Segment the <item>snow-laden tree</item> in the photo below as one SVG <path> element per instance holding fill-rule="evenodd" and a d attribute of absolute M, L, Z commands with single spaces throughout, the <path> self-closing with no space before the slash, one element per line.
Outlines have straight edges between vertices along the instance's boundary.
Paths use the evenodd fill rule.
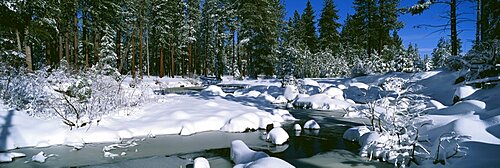
<path fill-rule="evenodd" d="M 446 66 L 449 61 L 450 61 L 451 55 L 451 45 L 450 41 L 443 38 L 441 38 L 438 43 L 437 46 L 437 48 L 433 49 L 432 56 L 433 68 L 440 68 Z"/>

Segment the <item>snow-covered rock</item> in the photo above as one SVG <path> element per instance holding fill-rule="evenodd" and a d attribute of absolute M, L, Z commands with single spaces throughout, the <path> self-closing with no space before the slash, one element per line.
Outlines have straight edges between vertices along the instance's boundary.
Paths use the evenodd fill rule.
<path fill-rule="evenodd" d="M 331 99 L 328 95 L 324 94 L 317 94 L 307 97 L 301 97 L 296 100 L 293 105 L 300 108 L 308 108 L 322 110 L 336 110 L 348 108 L 351 104 L 345 101 L 337 99 Z"/>
<path fill-rule="evenodd" d="M 306 85 L 320 87 L 319 83 L 317 81 L 307 78 L 302 80 L 301 79 L 301 83 L 302 85 Z"/>
<path fill-rule="evenodd" d="M 314 120 L 309 120 L 304 124 L 303 128 L 306 129 L 320 129 L 320 125 Z"/>
<path fill-rule="evenodd" d="M 220 96 L 225 97 L 227 94 L 218 86 L 215 85 L 211 85 L 209 86 L 205 89 L 200 92 L 200 95 L 209 96 Z"/>
<path fill-rule="evenodd" d="M 295 168 L 294 166 L 285 161 L 278 158 L 272 157 L 265 157 L 249 163 L 245 164 L 239 164 L 234 166 L 233 168 Z"/>
<path fill-rule="evenodd" d="M 272 141 L 270 142 L 276 145 L 281 145 L 288 141 L 289 137 L 288 133 L 282 128 L 280 127 L 274 127 L 267 135 L 267 140 Z"/>
<path fill-rule="evenodd" d="M 5 153 L 0 153 L 0 162 L 12 162 L 14 158 L 25 157 L 26 155 L 22 153 L 12 152 L 7 152 Z"/>
<path fill-rule="evenodd" d="M 209 162 L 206 158 L 202 157 L 196 157 L 198 158 L 194 159 L 193 167 L 196 168 L 210 168 Z"/>
<path fill-rule="evenodd" d="M 284 97 L 289 101 L 291 101 L 295 99 L 299 94 L 299 92 L 296 86 L 292 85 L 287 85 L 284 92 Z"/>
<path fill-rule="evenodd" d="M 294 126 L 294 130 L 297 131 L 301 131 L 302 129 L 302 128 L 299 124 L 295 124 Z"/>
<path fill-rule="evenodd" d="M 280 95 L 271 103 L 276 104 L 285 104 L 289 101 L 284 97 L 286 96 Z"/>
<path fill-rule="evenodd" d="M 254 151 L 249 148 L 248 147 L 243 141 L 239 140 L 233 140 L 231 144 L 230 157 L 232 161 L 236 164 L 245 164 L 262 158 L 269 157 L 266 153 L 258 151 Z"/>
<path fill-rule="evenodd" d="M 344 94 L 342 90 L 338 88 L 334 87 L 330 87 L 326 89 L 323 93 L 331 97 L 332 98 L 337 99 L 344 100 L 343 94 Z"/>
<path fill-rule="evenodd" d="M 348 87 L 356 87 L 360 89 L 363 89 L 368 90 L 369 86 L 369 85 L 366 84 L 361 82 L 355 82 L 347 84 L 350 86 Z"/>
<path fill-rule="evenodd" d="M 343 136 L 343 140 L 344 139 L 351 141 L 359 141 L 360 137 L 361 137 L 365 134 L 371 131 L 365 126 L 358 126 L 360 127 L 356 127 L 350 128 L 344 132 Z"/>
<path fill-rule="evenodd" d="M 45 155 L 43 151 L 40 152 L 36 155 L 32 156 L 31 160 L 35 162 L 39 162 L 41 163 L 45 162 L 45 161 L 48 157 Z"/>

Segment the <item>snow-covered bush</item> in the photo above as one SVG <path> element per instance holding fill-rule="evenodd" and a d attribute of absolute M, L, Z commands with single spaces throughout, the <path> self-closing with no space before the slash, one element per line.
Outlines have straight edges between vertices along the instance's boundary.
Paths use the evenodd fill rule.
<path fill-rule="evenodd" d="M 391 77 L 386 79 L 382 85 L 385 91 L 398 93 L 390 95 L 393 97 L 387 96 L 367 103 L 367 107 L 360 111 L 370 119 L 370 127 L 371 133 L 367 133 L 360 138 L 359 142 L 362 146 L 360 156 L 378 159 L 392 163 L 396 166 L 404 167 L 413 163 L 420 164 L 431 161 L 435 163 L 444 163 L 443 159 L 462 156 L 464 152 L 463 148 L 459 144 L 460 140 L 464 139 L 465 136 L 459 135 L 452 133 L 443 133 L 442 137 L 436 142 L 429 142 L 427 135 L 423 135 L 420 131 L 422 127 L 431 123 L 430 121 L 422 117 L 422 114 L 426 112 L 427 108 L 425 103 L 430 98 L 412 94 L 410 89 L 412 85 L 405 79 L 395 77 Z"/>
<path fill-rule="evenodd" d="M 33 73 L 26 73 L 20 69 L 18 74 L 9 76 L 7 82 L 0 82 L 3 100 L 11 106 L 21 109 L 25 109 L 31 116 L 42 118 L 61 118 L 65 124 L 71 127 L 80 127 L 100 121 L 101 116 L 117 109 L 137 105 L 144 101 L 148 96 L 142 96 L 146 92 L 139 87 L 132 88 L 122 84 L 122 78 L 116 70 L 105 65 L 101 66 L 96 66 L 86 71 L 78 72 L 74 72 L 67 68 L 65 61 L 62 61 L 60 67 L 51 71 L 47 69 L 42 69 L 38 70 Z"/>

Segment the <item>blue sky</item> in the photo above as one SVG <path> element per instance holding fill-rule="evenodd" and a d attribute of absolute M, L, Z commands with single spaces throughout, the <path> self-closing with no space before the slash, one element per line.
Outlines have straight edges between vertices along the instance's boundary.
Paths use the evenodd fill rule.
<path fill-rule="evenodd" d="M 410 43 L 418 45 L 419 51 L 422 57 L 425 54 L 431 54 L 433 48 L 435 48 L 438 40 L 442 37 L 449 38 L 449 30 L 432 33 L 438 30 L 437 28 L 415 28 L 415 26 L 423 24 L 439 25 L 447 23 L 447 19 L 439 17 L 445 15 L 449 10 L 449 6 L 441 4 L 435 4 L 422 14 L 413 16 L 410 14 L 401 15 L 398 19 L 404 23 L 404 28 L 399 31 L 399 34 L 402 38 L 406 47 Z M 467 51 L 471 48 L 472 42 L 475 38 L 475 4 L 467 2 L 458 5 L 458 13 L 462 13 L 462 18 L 472 20 L 463 22 L 458 24 L 459 37 L 462 41 L 462 50 Z M 339 11 L 340 21 L 343 24 L 348 14 L 354 14 L 354 9 L 352 4 L 353 0 L 334 0 L 335 5 Z M 301 14 L 306 6 L 307 0 L 282 0 L 285 4 L 287 13 L 286 18 L 293 16 L 293 12 L 296 10 Z M 315 19 L 319 19 L 323 6 L 324 0 L 311 0 L 311 3 L 316 14 Z M 400 7 L 407 7 L 415 4 L 419 0 L 401 0 Z"/>

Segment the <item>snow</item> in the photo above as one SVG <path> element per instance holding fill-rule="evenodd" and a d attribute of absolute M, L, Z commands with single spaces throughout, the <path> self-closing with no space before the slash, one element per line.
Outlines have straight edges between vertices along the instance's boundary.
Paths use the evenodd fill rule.
<path fill-rule="evenodd" d="M 308 108 L 320 110 L 334 110 L 345 109 L 353 105 L 343 100 L 329 98 L 331 97 L 325 94 L 314 94 L 316 95 L 306 96 L 299 96 L 299 98 L 294 102 L 294 106 L 300 107 L 303 108 Z"/>
<path fill-rule="evenodd" d="M 439 110 L 431 112 L 428 114 L 441 115 L 447 115 L 466 114 L 481 113 L 485 110 L 486 106 L 486 103 L 476 100 L 467 100 L 465 101 L 459 102 L 456 104 L 450 107 L 446 108 L 442 108 Z"/>
<path fill-rule="evenodd" d="M 297 88 L 295 86 L 291 85 L 287 85 L 284 92 L 284 96 L 288 101 L 292 101 L 293 100 L 297 97 L 299 93 Z"/>
<path fill-rule="evenodd" d="M 297 131 L 301 131 L 302 129 L 302 128 L 299 124 L 295 124 L 294 126 L 294 130 Z"/>
<path fill-rule="evenodd" d="M 254 151 L 249 148 L 248 147 L 243 141 L 239 140 L 236 140 L 231 143 L 230 157 L 233 162 L 238 165 L 239 164 L 245 164 L 262 158 L 269 157 L 266 153 L 258 151 Z"/>
<path fill-rule="evenodd" d="M 344 100 L 343 94 L 344 94 L 342 90 L 338 88 L 334 87 L 330 87 L 326 89 L 323 93 L 331 97 L 332 98 L 342 100 Z"/>
<path fill-rule="evenodd" d="M 476 91 L 478 90 L 473 88 L 474 87 L 468 86 L 462 86 L 457 88 L 456 89 L 455 93 L 454 95 L 460 99 L 463 99 L 471 95 Z"/>
<path fill-rule="evenodd" d="M 305 129 L 314 129 L 312 130 L 316 129 L 320 129 L 320 125 L 314 120 L 309 120 L 306 122 L 305 123 L 303 127 Z"/>
<path fill-rule="evenodd" d="M 369 131 L 371 132 L 364 133 L 359 139 L 359 145 L 363 147 L 368 145 L 368 144 L 377 142 L 382 143 L 386 142 L 388 139 L 388 137 L 379 133 L 374 131 Z"/>
<path fill-rule="evenodd" d="M 206 158 L 202 157 L 199 157 L 195 159 L 194 162 L 194 166 L 192 167 L 197 168 L 210 168 L 210 166 L 209 162 Z"/>
<path fill-rule="evenodd" d="M 113 142 L 118 142 L 122 139 L 151 135 L 174 134 L 189 135 L 200 132 L 211 131 L 243 132 L 248 129 L 257 129 L 276 122 L 282 122 L 285 120 L 279 115 L 273 115 L 254 106 L 248 106 L 216 96 L 207 100 L 202 97 L 183 95 L 167 95 L 161 97 L 166 101 L 160 102 L 151 102 L 135 108 L 134 112 L 127 115 L 119 113 L 112 113 L 102 117 L 98 125 L 93 124 L 89 127 L 77 128 L 71 130 L 58 119 L 48 120 L 34 118 L 28 115 L 23 111 L 7 110 L 4 108 L 0 108 L 0 117 L 8 119 L 6 120 L 0 120 L 1 125 L 10 125 L 7 129 L 10 133 L 6 140 L 1 142 L 4 149 L 0 150 L 7 150 L 24 147 L 30 147 L 56 145 L 70 145 L 90 143 Z M 289 114 L 282 115 L 288 120 L 295 119 Z"/>
<path fill-rule="evenodd" d="M 0 153 L 0 163 L 3 162 L 9 162 L 13 161 L 14 158 L 25 157 L 26 155 L 22 153 L 12 152 L 7 152 L 5 153 Z"/>
<path fill-rule="evenodd" d="M 295 168 L 294 166 L 281 159 L 274 157 L 265 157 L 246 164 L 239 164 L 232 168 Z"/>
<path fill-rule="evenodd" d="M 343 137 L 343 139 L 350 140 L 348 141 L 358 142 L 361 137 L 365 134 L 371 131 L 365 126 L 358 126 L 360 127 L 356 127 L 350 128 L 344 132 Z"/>
<path fill-rule="evenodd" d="M 200 94 L 202 95 L 211 96 L 220 96 L 225 97 L 226 95 L 226 93 L 219 87 L 215 85 L 211 85 L 206 88 L 207 89 L 202 90 Z"/>
<path fill-rule="evenodd" d="M 45 162 L 47 158 L 56 156 L 53 154 L 47 155 L 42 151 L 37 154 L 33 156 L 32 155 L 31 161 L 43 163 Z"/>
<path fill-rule="evenodd" d="M 282 128 L 280 127 L 276 127 L 278 128 L 273 128 L 268 134 L 266 139 L 272 142 L 273 144 L 278 145 L 282 145 L 286 142 L 288 141 L 289 137 L 288 133 Z"/>

